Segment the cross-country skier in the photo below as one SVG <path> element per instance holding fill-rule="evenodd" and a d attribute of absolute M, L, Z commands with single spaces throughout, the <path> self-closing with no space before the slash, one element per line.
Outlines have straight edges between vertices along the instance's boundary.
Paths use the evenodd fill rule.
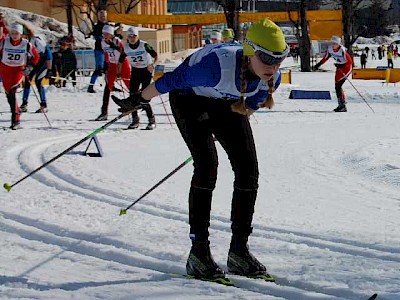
<path fill-rule="evenodd" d="M 128 56 L 131 66 L 130 85 L 129 89 L 131 93 L 136 93 L 145 88 L 149 85 L 151 81 L 155 63 L 156 63 L 158 55 L 156 51 L 146 42 L 139 39 L 139 33 L 136 27 L 130 27 L 127 31 L 127 41 L 124 45 L 124 53 Z M 146 129 L 150 130 L 155 128 L 155 116 L 149 103 L 141 108 L 146 112 L 148 119 L 148 124 Z M 132 113 L 132 122 L 128 127 L 128 129 L 134 129 L 139 127 L 139 116 L 137 110 Z"/>
<path fill-rule="evenodd" d="M 332 36 L 331 43 L 325 53 L 321 61 L 316 64 L 313 69 L 315 71 L 331 57 L 335 60 L 336 71 L 335 76 L 335 89 L 338 101 L 338 107 L 333 110 L 336 112 L 347 112 L 346 101 L 345 94 L 342 87 L 345 82 L 347 78 L 352 72 L 352 58 L 343 45 L 341 45 L 341 38 L 337 36 Z"/>
<path fill-rule="evenodd" d="M 35 66 L 39 61 L 40 56 L 32 44 L 27 40 L 22 38 L 23 30 L 23 25 L 14 22 L 10 28 L 10 33 L 0 44 L 0 54 L 1 58 L 0 69 L 0 75 L 2 78 L 3 84 L 10 107 L 12 115 L 10 128 L 15 130 L 20 128 L 20 112 L 16 97 L 16 90 L 23 80 L 25 76 L 29 76 Z"/>
<path fill-rule="evenodd" d="M 101 114 L 94 120 L 98 121 L 102 121 L 107 120 L 108 114 L 108 110 L 110 94 L 114 87 L 115 82 L 117 78 L 121 77 L 127 88 L 130 84 L 129 76 L 130 78 L 130 67 L 129 62 L 126 56 L 121 56 L 124 47 L 122 41 L 118 38 L 114 36 L 114 27 L 108 25 L 104 25 L 103 30 L 103 39 L 101 43 L 102 48 L 104 52 L 105 57 L 104 68 L 106 75 L 106 81 L 107 83 L 104 90 L 103 99 L 103 103 L 101 109 Z"/>
<path fill-rule="evenodd" d="M 252 222 L 257 194 L 259 172 L 255 144 L 248 116 L 260 107 L 273 107 L 272 93 L 279 86 L 281 77 L 278 68 L 289 52 L 282 30 L 273 22 L 265 18 L 251 25 L 248 30 L 242 45 L 224 44 L 208 45 L 190 56 L 172 72 L 168 73 L 150 85 L 139 94 L 122 100 L 112 97 L 122 112 L 137 108 L 157 95 L 168 93 L 173 114 L 182 136 L 191 152 L 194 162 L 194 170 L 189 195 L 189 213 L 190 235 L 192 246 L 186 265 L 187 273 L 197 278 L 213 279 L 225 277 L 224 271 L 215 262 L 210 252 L 209 231 L 212 194 L 216 184 L 218 160 L 215 139 L 221 144 L 228 156 L 235 176 L 231 211 L 232 235 L 227 263 L 229 272 L 246 276 L 259 275 L 268 276 L 266 267 L 249 252 L 248 239 L 252 231 Z"/>
<path fill-rule="evenodd" d="M 95 61 L 95 70 L 92 75 L 90 81 L 87 92 L 91 93 L 95 93 L 94 86 L 98 77 L 102 75 L 104 66 L 104 53 L 101 44 L 103 37 L 102 32 L 104 25 L 108 24 L 107 17 L 107 10 L 99 10 L 97 15 L 98 21 L 95 25 L 91 34 L 95 40 L 95 47 L 94 51 Z"/>
<path fill-rule="evenodd" d="M 35 113 L 47 112 L 47 104 L 45 90 L 42 85 L 42 81 L 45 77 L 49 79 L 52 75 L 52 53 L 49 46 L 47 44 L 41 37 L 35 36 L 33 30 L 27 27 L 27 32 L 26 36 L 29 41 L 37 50 L 40 56 L 39 62 L 35 66 L 32 71 L 28 76 L 24 83 L 23 97 L 23 101 L 20 107 L 20 112 L 27 112 L 27 108 L 31 85 L 30 80 L 35 76 L 35 83 L 40 99 L 40 107 Z"/>

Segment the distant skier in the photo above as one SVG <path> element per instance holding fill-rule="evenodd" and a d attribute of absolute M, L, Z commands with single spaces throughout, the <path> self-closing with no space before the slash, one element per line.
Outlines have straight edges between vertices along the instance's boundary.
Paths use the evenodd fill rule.
<path fill-rule="evenodd" d="M 27 32 L 26 37 L 30 42 L 37 50 L 40 56 L 40 59 L 38 63 L 34 68 L 30 74 L 28 74 L 29 78 L 25 80 L 23 94 L 23 101 L 20 107 L 21 112 L 27 112 L 27 108 L 31 85 L 29 80 L 35 77 L 35 83 L 40 99 L 40 108 L 35 113 L 47 112 L 47 104 L 45 90 L 42 85 L 42 80 L 45 78 L 50 78 L 52 75 L 52 53 L 49 47 L 43 38 L 35 35 L 33 30 L 27 27 Z"/>
<path fill-rule="evenodd" d="M 215 30 L 214 29 L 210 35 L 210 39 L 212 44 L 215 44 L 222 43 L 222 36 L 220 31 Z"/>
<path fill-rule="evenodd" d="M 235 43 L 236 41 L 234 39 L 234 30 L 231 28 L 225 28 L 221 33 L 222 41 L 225 43 Z"/>
<path fill-rule="evenodd" d="M 393 59 L 393 47 L 394 46 L 390 45 L 387 50 L 387 60 L 388 68 L 394 69 L 392 68 L 394 68 Z"/>
<path fill-rule="evenodd" d="M 60 79 L 60 87 L 66 87 L 67 80 L 68 80 L 70 76 L 72 80 L 71 82 L 74 87 L 76 86 L 76 79 L 77 59 L 75 53 L 72 49 L 72 43 L 62 42 L 60 50 L 60 72 L 61 70 L 60 76 L 64 79 Z"/>
<path fill-rule="evenodd" d="M 341 38 L 337 36 L 332 36 L 331 43 L 325 53 L 321 61 L 316 64 L 313 69 L 315 71 L 331 57 L 335 60 L 336 71 L 335 76 L 335 89 L 338 101 L 338 107 L 333 110 L 336 112 L 345 112 L 347 111 L 345 95 L 342 87 L 347 78 L 352 72 L 352 59 L 345 47 L 341 45 Z"/>
<path fill-rule="evenodd" d="M 127 56 L 130 62 L 131 70 L 129 91 L 133 94 L 137 93 L 146 88 L 151 82 L 153 75 L 154 66 L 158 59 L 158 54 L 147 42 L 139 39 L 139 31 L 134 27 L 130 27 L 127 31 L 127 41 L 124 45 L 124 53 L 120 56 Z M 154 129 L 156 125 L 155 121 L 155 117 L 150 104 L 146 104 L 141 107 L 145 111 L 148 118 L 148 124 L 146 129 L 150 130 Z M 128 129 L 135 129 L 139 127 L 139 116 L 137 110 L 132 113 L 132 122 L 128 127 Z"/>
<path fill-rule="evenodd" d="M 371 49 L 371 56 L 372 60 L 376 60 L 375 50 L 373 49 Z"/>
<path fill-rule="evenodd" d="M 362 53 L 360 57 L 361 68 L 364 69 L 366 68 L 367 59 L 367 55 L 365 50 L 362 50 Z"/>
<path fill-rule="evenodd" d="M 3 80 L 3 85 L 6 93 L 7 99 L 11 109 L 12 116 L 10 129 L 15 130 L 20 128 L 20 112 L 16 97 L 16 90 L 26 76 L 31 73 L 34 67 L 38 62 L 40 57 L 37 51 L 28 40 L 22 38 L 23 30 L 23 26 L 17 23 L 13 23 L 10 29 L 10 33 L 0 44 L 0 54 L 1 58 L 0 69 L 0 75 Z"/>
<path fill-rule="evenodd" d="M 103 10 L 99 10 L 97 15 L 98 21 L 93 28 L 92 34 L 95 41 L 95 47 L 94 51 L 95 59 L 95 70 L 92 75 L 90 81 L 87 92 L 91 93 L 95 93 L 94 86 L 98 77 L 102 75 L 104 66 L 104 54 L 102 49 L 101 44 L 103 38 L 102 31 L 103 27 L 107 24 L 107 11 Z"/>
<path fill-rule="evenodd" d="M 103 121 L 107 120 L 108 116 L 108 110 L 110 94 L 113 90 L 116 79 L 122 77 L 122 81 L 124 81 L 126 88 L 130 86 L 130 65 L 128 59 L 126 55 L 122 56 L 124 45 L 120 39 L 114 36 L 114 27 L 105 24 L 102 30 L 103 34 L 103 39 L 101 43 L 101 46 L 104 52 L 105 57 L 104 66 L 104 71 L 106 74 L 106 84 L 103 95 L 103 102 L 100 115 L 94 120 L 99 121 Z"/>

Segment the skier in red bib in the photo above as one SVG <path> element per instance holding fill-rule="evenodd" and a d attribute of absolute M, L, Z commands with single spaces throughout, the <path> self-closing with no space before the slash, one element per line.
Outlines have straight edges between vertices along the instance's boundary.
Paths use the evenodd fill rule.
<path fill-rule="evenodd" d="M 10 33 L 0 44 L 0 54 L 1 58 L 0 69 L 0 75 L 3 80 L 3 84 L 10 107 L 12 115 L 10 128 L 15 130 L 20 128 L 20 110 L 16 98 L 16 90 L 23 80 L 25 76 L 29 78 L 25 79 L 30 81 L 29 75 L 32 71 L 34 66 L 39 62 L 40 57 L 34 46 L 26 39 L 22 38 L 23 30 L 23 25 L 14 22 L 10 29 Z"/>
<path fill-rule="evenodd" d="M 347 78 L 352 72 L 352 58 L 343 45 L 341 45 L 341 38 L 337 36 L 332 36 L 331 43 L 326 51 L 322 60 L 315 65 L 313 69 L 315 71 L 331 57 L 335 60 L 336 71 L 335 76 L 335 89 L 338 101 L 338 107 L 333 110 L 336 112 L 347 112 L 346 101 L 344 92 L 342 87 L 345 82 Z"/>

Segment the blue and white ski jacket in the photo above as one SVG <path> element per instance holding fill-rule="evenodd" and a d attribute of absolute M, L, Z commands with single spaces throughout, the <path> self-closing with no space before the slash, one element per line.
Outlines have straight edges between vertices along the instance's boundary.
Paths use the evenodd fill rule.
<path fill-rule="evenodd" d="M 235 101 L 239 99 L 241 94 L 240 92 L 241 80 L 240 82 L 241 64 L 243 53 L 243 46 L 231 44 L 216 44 L 207 46 L 194 53 L 190 56 L 172 72 L 167 73 L 155 82 L 156 89 L 161 93 L 167 93 L 173 90 L 187 90 L 188 94 L 194 93 L 198 95 L 211 98 L 231 100 Z M 264 101 L 268 95 L 268 84 L 254 75 L 254 79 L 247 80 L 247 87 L 245 95 L 246 99 L 246 106 L 254 110 L 259 109 L 258 104 Z M 274 76 L 275 89 L 277 89 L 281 81 L 281 75 L 279 71 Z"/>

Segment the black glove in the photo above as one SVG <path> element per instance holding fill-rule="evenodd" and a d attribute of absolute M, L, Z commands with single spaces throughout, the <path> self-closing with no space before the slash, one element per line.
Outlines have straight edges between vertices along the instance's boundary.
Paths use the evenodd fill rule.
<path fill-rule="evenodd" d="M 120 99 L 113 95 L 111 97 L 116 104 L 121 107 L 117 110 L 123 113 L 136 110 L 141 109 L 143 105 L 148 105 L 150 101 L 151 100 L 146 100 L 142 98 L 141 93 L 134 93 L 129 96 L 129 97 L 124 99 Z"/>
<path fill-rule="evenodd" d="M 321 63 L 317 63 L 312 69 L 313 71 L 317 71 L 321 65 Z"/>
<path fill-rule="evenodd" d="M 335 67 L 340 68 L 342 68 L 346 65 L 344 64 L 335 63 L 335 65 L 334 63 Z"/>
<path fill-rule="evenodd" d="M 45 77 L 45 78 L 49 79 L 49 78 L 53 77 L 53 73 L 51 69 L 48 69 L 46 74 Z"/>
<path fill-rule="evenodd" d="M 28 77 L 30 79 L 31 72 L 32 72 L 34 67 L 31 65 L 27 65 L 23 70 L 25 77 Z"/>

